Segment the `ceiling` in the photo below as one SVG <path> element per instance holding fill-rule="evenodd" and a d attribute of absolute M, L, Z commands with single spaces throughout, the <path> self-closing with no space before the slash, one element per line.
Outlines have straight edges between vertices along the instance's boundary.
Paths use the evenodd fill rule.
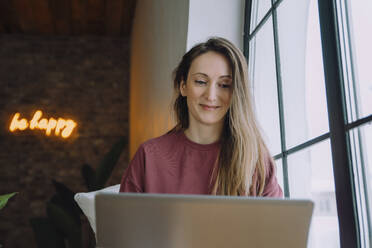
<path fill-rule="evenodd" d="M 130 35 L 136 3 L 136 0 L 0 0 L 0 33 L 13 34 L 54 35 L 87 35 L 110 36 L 126 36 Z"/>

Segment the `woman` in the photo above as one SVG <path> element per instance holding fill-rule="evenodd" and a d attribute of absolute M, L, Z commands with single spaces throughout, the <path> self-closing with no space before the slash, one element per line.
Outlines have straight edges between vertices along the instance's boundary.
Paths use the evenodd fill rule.
<path fill-rule="evenodd" d="M 224 38 L 211 38 L 207 42 L 196 45 L 184 55 L 174 74 L 174 88 L 176 96 L 174 107 L 177 120 L 176 126 L 165 135 L 149 140 L 141 145 L 125 172 L 121 183 L 120 192 L 174 193 L 183 194 L 206 194 L 240 196 L 259 196 L 282 197 L 283 193 L 276 180 L 274 163 L 262 139 L 254 113 L 247 75 L 247 64 L 241 51 Z"/>

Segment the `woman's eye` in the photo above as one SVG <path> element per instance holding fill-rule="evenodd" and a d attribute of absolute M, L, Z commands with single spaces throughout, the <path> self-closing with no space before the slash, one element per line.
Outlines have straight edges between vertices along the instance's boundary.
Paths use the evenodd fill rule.
<path fill-rule="evenodd" d="M 222 84 L 224 83 L 220 84 L 220 87 L 225 88 L 229 88 L 232 86 L 229 84 Z"/>
<path fill-rule="evenodd" d="M 196 83 L 202 85 L 206 84 L 206 82 L 204 81 L 199 80 L 195 80 Z"/>

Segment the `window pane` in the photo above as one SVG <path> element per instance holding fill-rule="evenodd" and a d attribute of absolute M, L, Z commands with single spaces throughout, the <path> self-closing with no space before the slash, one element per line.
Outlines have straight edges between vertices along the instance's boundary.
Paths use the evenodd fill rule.
<path fill-rule="evenodd" d="M 257 25 L 262 19 L 271 7 L 271 0 L 253 0 L 252 4 L 251 17 L 250 33 L 254 30 Z"/>
<path fill-rule="evenodd" d="M 276 176 L 279 184 L 283 191 L 284 193 L 284 183 L 283 170 L 282 159 L 277 159 L 276 161 L 275 159 L 276 169 Z"/>
<path fill-rule="evenodd" d="M 286 140 L 287 148 L 293 147 L 325 133 L 329 131 L 325 88 L 321 46 L 319 21 L 317 4 L 317 0 L 286 0 L 281 3 L 277 13 L 280 56 L 283 96 L 283 100 Z"/>
<path fill-rule="evenodd" d="M 352 160 L 354 172 L 355 186 L 356 196 L 361 237 L 362 242 L 365 242 L 365 245 L 369 244 L 370 240 L 372 241 L 372 237 L 370 237 L 370 233 L 372 220 L 371 214 L 372 210 L 372 156 L 370 152 L 372 149 L 372 125 L 367 124 L 354 129 L 349 132 L 351 152 L 352 152 Z"/>
<path fill-rule="evenodd" d="M 372 73 L 371 68 L 372 46 L 371 48 L 372 40 L 372 36 L 370 31 L 372 26 L 372 1 L 361 0 L 357 1 L 347 1 L 348 3 L 347 10 L 350 18 L 348 19 L 349 23 L 349 35 L 351 39 L 350 41 L 352 52 L 351 58 L 352 60 L 352 67 L 354 71 L 354 79 L 353 92 L 350 94 L 354 94 L 354 103 L 350 104 L 356 104 L 357 110 L 357 114 L 352 118 L 352 122 L 359 118 L 365 117 L 372 114 Z"/>
<path fill-rule="evenodd" d="M 263 129 L 263 135 L 271 154 L 275 155 L 281 152 L 278 103 L 276 77 L 275 56 L 274 47 L 272 18 L 270 17 L 268 20 L 251 41 L 249 45 L 250 46 L 249 57 L 249 68 L 250 82 L 252 82 L 252 87 L 255 103 L 257 118 Z"/>
<path fill-rule="evenodd" d="M 325 243 L 327 248 L 339 247 L 339 237 L 338 222 L 333 174 L 330 143 L 329 139 L 288 156 L 288 166 L 289 188 L 291 198 L 311 198 L 315 204 L 309 239 L 309 248 L 324 248 Z"/>

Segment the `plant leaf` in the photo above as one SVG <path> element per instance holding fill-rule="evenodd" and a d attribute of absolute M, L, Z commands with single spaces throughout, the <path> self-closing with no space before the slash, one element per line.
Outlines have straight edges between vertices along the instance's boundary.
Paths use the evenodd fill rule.
<path fill-rule="evenodd" d="M 74 192 L 68 188 L 68 187 L 61 183 L 53 179 L 52 182 L 60 199 L 60 205 L 64 207 L 64 209 L 70 212 L 76 217 L 78 218 L 77 224 L 78 223 L 80 223 L 80 219 L 79 215 L 83 214 L 80 208 L 74 199 L 75 192 Z"/>
<path fill-rule="evenodd" d="M 65 248 L 64 240 L 63 239 L 62 235 L 58 233 L 56 229 L 48 218 L 44 217 L 37 217 L 39 218 L 34 218 L 30 219 L 30 223 L 34 233 L 35 238 L 38 248 Z"/>
<path fill-rule="evenodd" d="M 84 164 L 82 167 L 81 172 L 85 182 L 86 186 L 88 190 L 89 191 L 93 191 L 95 190 L 94 185 L 96 185 L 95 178 L 96 177 L 94 169 L 89 165 L 88 164 Z"/>
<path fill-rule="evenodd" d="M 123 150 L 127 144 L 127 138 L 125 137 L 121 137 L 118 142 L 114 144 L 110 151 L 106 154 L 96 170 L 96 183 L 94 191 L 95 190 L 102 189 L 105 185 L 111 174 Z"/>
<path fill-rule="evenodd" d="M 14 196 L 14 195 L 18 193 L 19 192 L 13 192 L 13 193 L 2 195 L 0 195 L 0 210 L 5 207 L 5 206 L 10 198 Z"/>
<path fill-rule="evenodd" d="M 71 205 L 62 199 L 62 197 L 57 193 L 56 193 L 51 197 L 50 202 L 60 207 L 64 210 L 67 211 L 65 212 L 71 215 L 71 216 L 74 220 L 76 224 L 80 226 L 81 225 L 80 214 L 80 213 L 71 208 Z"/>
<path fill-rule="evenodd" d="M 57 205 L 51 202 L 47 202 L 47 213 L 48 217 L 56 227 L 56 229 L 62 233 L 68 240 L 71 248 L 80 248 L 82 244 L 82 240 L 81 237 L 82 235 L 81 230 L 81 226 L 77 225 L 73 217 L 64 210 L 64 209 Z"/>

